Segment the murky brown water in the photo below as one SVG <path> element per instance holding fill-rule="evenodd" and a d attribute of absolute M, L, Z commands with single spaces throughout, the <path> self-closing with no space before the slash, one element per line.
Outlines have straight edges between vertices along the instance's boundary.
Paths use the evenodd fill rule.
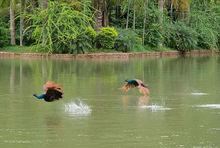
<path fill-rule="evenodd" d="M 53 147 L 56 148 L 65 147 L 88 148 L 136 148 L 155 147 L 167 148 L 176 147 L 213 148 L 220 147 L 220 58 L 219 57 L 175 58 L 151 59 L 134 59 L 127 61 L 73 61 L 51 60 L 40 60 L 0 59 L 0 148 L 9 148 L 13 147 L 20 148 L 30 147 L 43 148 Z M 47 80 L 52 80 L 62 84 L 65 92 L 64 99 L 56 102 L 49 103 L 36 99 L 31 95 L 34 93 L 41 93 L 43 83 Z M 122 85 L 124 80 L 131 78 L 139 78 L 149 84 L 151 92 L 150 98 L 140 96 L 136 88 L 126 94 L 122 93 L 118 88 Z"/>

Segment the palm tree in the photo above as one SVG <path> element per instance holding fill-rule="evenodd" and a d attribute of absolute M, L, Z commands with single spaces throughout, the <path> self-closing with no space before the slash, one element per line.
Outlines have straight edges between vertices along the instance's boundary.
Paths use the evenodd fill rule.
<path fill-rule="evenodd" d="M 101 29 L 102 25 L 102 5 L 101 7 L 102 3 L 100 2 L 99 1 L 99 0 L 94 0 L 93 2 L 93 6 L 96 10 L 94 11 L 96 11 L 95 14 L 95 27 L 98 31 L 100 27 Z M 102 1 L 104 0 L 101 0 Z"/>
<path fill-rule="evenodd" d="M 24 20 L 25 6 L 25 0 L 21 0 L 20 9 L 20 46 L 23 46 L 23 38 L 24 24 Z"/>
<path fill-rule="evenodd" d="M 158 7 L 160 12 L 159 21 L 160 27 L 160 31 L 162 31 L 163 27 L 162 29 L 163 17 L 163 12 L 164 4 L 164 0 L 158 0 Z M 159 42 L 159 47 L 162 47 L 162 41 Z"/>
<path fill-rule="evenodd" d="M 142 43 L 144 46 L 145 34 L 146 20 L 146 16 L 147 14 L 146 10 L 147 8 L 148 0 L 144 0 L 144 12 L 143 25 L 143 30 L 142 39 Z"/>
<path fill-rule="evenodd" d="M 11 45 L 16 45 L 16 35 L 15 20 L 15 0 L 10 0 L 10 31 L 11 41 Z"/>
<path fill-rule="evenodd" d="M 128 29 L 129 17 L 130 12 L 130 8 L 131 0 L 128 0 L 128 4 L 127 8 L 128 6 L 127 10 L 127 14 L 126 25 L 126 29 Z"/>
<path fill-rule="evenodd" d="M 100 28 L 104 26 L 107 26 L 108 24 L 107 5 L 107 1 L 105 0 L 93 0 L 93 6 L 96 10 L 95 17 L 95 27 L 98 31 L 99 29 Z"/>
<path fill-rule="evenodd" d="M 158 7 L 160 12 L 159 21 L 160 25 L 161 24 L 163 19 L 163 12 L 164 4 L 164 0 L 158 0 Z"/>
<path fill-rule="evenodd" d="M 5 0 L 0 0 L 0 7 L 3 8 L 8 8 L 9 6 L 10 21 L 9 20 L 10 24 L 10 41 L 11 45 L 15 45 L 16 43 L 16 35 L 15 20 L 15 11 L 16 1 L 14 0 L 9 0 L 11 1 Z"/>

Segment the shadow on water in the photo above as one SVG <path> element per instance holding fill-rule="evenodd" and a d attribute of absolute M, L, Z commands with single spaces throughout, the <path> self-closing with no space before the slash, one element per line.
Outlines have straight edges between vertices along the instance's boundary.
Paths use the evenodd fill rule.
<path fill-rule="evenodd" d="M 160 111 L 164 111 L 171 110 L 171 108 L 166 107 L 165 103 L 164 102 L 157 104 L 159 103 L 150 103 L 150 97 L 148 96 L 140 96 L 137 98 L 125 95 L 126 96 L 122 96 L 121 100 L 122 99 L 123 106 L 126 110 L 126 108 L 135 106 L 141 109 L 147 109 L 151 111 L 152 112 Z M 135 104 L 135 105 L 132 103 L 130 102 L 134 101 L 137 100 Z"/>

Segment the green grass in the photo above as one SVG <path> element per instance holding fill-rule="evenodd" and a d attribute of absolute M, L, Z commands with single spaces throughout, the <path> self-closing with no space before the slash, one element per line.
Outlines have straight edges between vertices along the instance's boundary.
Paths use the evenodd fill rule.
<path fill-rule="evenodd" d="M 10 52 L 21 53 L 46 53 L 42 50 L 38 50 L 40 49 L 35 47 L 37 46 L 6 46 L 1 48 L 0 47 L 0 51 Z M 143 52 L 160 51 L 171 51 L 174 50 L 166 47 L 159 47 L 155 48 L 144 46 L 140 46 L 136 45 L 132 51 L 129 52 Z M 94 49 L 88 52 L 87 50 L 87 53 L 98 53 L 102 52 L 107 53 L 119 53 L 119 52 L 113 49 Z"/>
<path fill-rule="evenodd" d="M 31 48 L 34 48 L 31 46 L 6 46 L 1 48 L 0 47 L 0 51 L 10 52 L 23 53 L 32 53 L 37 52 Z"/>
<path fill-rule="evenodd" d="M 15 45 L 17 46 L 7 46 L 0 48 L 0 51 L 8 52 L 23 53 L 47 53 L 42 49 L 44 48 L 40 48 L 35 45 L 29 46 L 21 46 Z"/>
<path fill-rule="evenodd" d="M 167 47 L 161 46 L 163 47 L 156 47 L 152 49 L 155 51 L 173 51 L 174 49 Z M 176 51 L 176 50 L 175 49 L 175 51 Z"/>

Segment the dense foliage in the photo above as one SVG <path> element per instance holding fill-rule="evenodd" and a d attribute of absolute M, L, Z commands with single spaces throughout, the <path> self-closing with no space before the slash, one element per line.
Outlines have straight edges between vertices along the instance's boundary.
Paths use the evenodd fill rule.
<path fill-rule="evenodd" d="M 198 43 L 198 38 L 197 34 L 193 29 L 189 27 L 185 24 L 182 22 L 177 22 L 169 26 L 169 28 L 166 28 L 170 31 L 166 34 L 165 41 L 167 42 L 165 42 L 167 46 L 178 50 L 181 51 L 187 51 L 192 49 L 196 49 L 196 47 Z"/>
<path fill-rule="evenodd" d="M 3 8 L 0 13 L 5 19 L 0 19 L 0 46 L 7 46 L 10 42 L 13 46 L 20 40 L 20 45 L 36 45 L 33 50 L 37 49 L 44 52 L 57 53 L 81 53 L 99 51 L 103 50 L 108 51 L 112 51 L 127 52 L 148 50 L 149 48 L 158 49 L 169 48 L 181 51 L 188 51 L 194 49 L 209 49 L 211 50 L 220 48 L 220 0 L 213 1 L 201 0 L 147 0 L 83 0 L 37 0 L 27 1 L 23 0 L 19 1 L 13 0 L 8 1 L 0 0 L 0 7 Z M 10 5 L 10 14 L 7 11 Z M 13 37 L 16 41 L 13 45 Z"/>
<path fill-rule="evenodd" d="M 27 28 L 27 31 L 31 30 L 31 33 L 32 37 L 41 48 L 41 49 L 45 49 L 46 51 L 59 53 L 73 53 L 76 51 L 82 50 L 81 45 L 77 45 L 80 39 L 89 26 L 91 26 L 92 21 L 90 17 L 85 14 L 77 9 L 77 5 L 73 4 L 72 5 L 64 3 L 53 2 L 49 2 L 50 6 L 48 9 L 41 10 L 43 9 L 36 9 L 33 13 L 29 14 L 26 16 L 29 24 L 29 28 Z"/>
<path fill-rule="evenodd" d="M 113 49 L 112 48 L 114 47 L 116 39 L 118 35 L 117 30 L 112 27 L 103 27 L 98 33 L 96 39 L 97 48 Z"/>
<path fill-rule="evenodd" d="M 124 52 L 128 52 L 134 50 L 134 48 L 138 48 L 135 46 L 140 45 L 141 45 L 141 39 L 136 32 L 130 29 L 118 29 L 119 34 L 116 40 L 115 46 L 115 50 Z"/>
<path fill-rule="evenodd" d="M 2 47 L 9 44 L 9 35 L 8 37 L 9 32 L 9 28 L 7 24 L 8 23 L 5 23 L 3 18 L 0 18 L 0 47 Z"/>

